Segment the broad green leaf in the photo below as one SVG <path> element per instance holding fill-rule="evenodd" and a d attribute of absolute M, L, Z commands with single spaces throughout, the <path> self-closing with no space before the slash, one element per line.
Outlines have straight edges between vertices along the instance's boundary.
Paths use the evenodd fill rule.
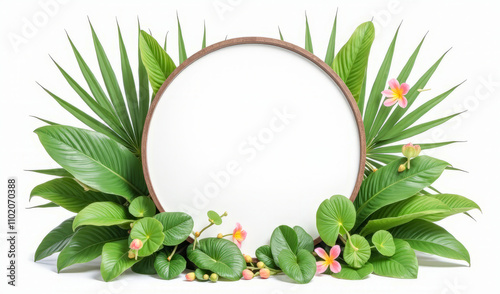
<path fill-rule="evenodd" d="M 242 272 L 246 267 L 246 263 L 241 252 L 237 246 L 237 245 L 230 241 L 225 239 L 211 238 L 200 239 L 194 251 L 192 243 L 187 249 L 187 256 L 196 266 L 202 269 L 211 271 L 226 279 L 235 281 L 240 279 L 242 276 Z"/>
<path fill-rule="evenodd" d="M 308 21 L 307 14 L 306 17 L 306 23 L 305 40 L 305 49 L 310 52 L 313 53 L 313 45 L 312 43 L 310 31 Z"/>
<path fill-rule="evenodd" d="M 278 256 L 282 250 L 287 249 L 291 250 L 294 254 L 297 252 L 298 246 L 298 237 L 296 232 L 290 227 L 285 225 L 281 225 L 274 230 L 271 237 L 270 244 L 272 255 L 274 259 L 275 264 L 280 268 Z"/>
<path fill-rule="evenodd" d="M 154 93 L 157 93 L 163 83 L 168 77 L 175 69 L 176 67 L 169 55 L 165 52 L 154 38 L 145 32 L 141 30 L 140 37 L 140 45 L 141 58 L 144 65 L 148 74 L 148 77 L 152 87 Z"/>
<path fill-rule="evenodd" d="M 389 112 L 391 108 L 381 106 L 382 95 L 381 92 L 387 88 L 388 79 L 394 52 L 396 42 L 400 26 L 398 27 L 378 72 L 373 85 L 367 102 L 367 106 L 364 118 L 364 122 L 366 137 L 366 141 L 370 142 L 385 120 L 384 112 Z"/>
<path fill-rule="evenodd" d="M 366 91 L 367 75 L 367 71 L 366 69 L 365 73 L 360 91 L 360 93 L 359 98 L 357 102 L 358 108 L 360 112 L 360 115 L 363 116 L 365 111 L 365 101 Z"/>
<path fill-rule="evenodd" d="M 396 238 L 402 239 L 409 243 L 412 248 L 416 250 L 448 258 L 467 261 L 470 265 L 470 256 L 466 248 L 452 235 L 443 228 L 430 222 L 422 220 L 416 220 L 398 227 L 391 230 L 392 235 Z"/>
<path fill-rule="evenodd" d="M 153 218 L 148 217 L 140 219 L 136 222 L 131 230 L 129 239 L 132 240 L 137 239 L 142 240 L 143 246 L 138 252 L 139 257 L 149 256 L 158 250 L 162 244 L 165 236 L 163 233 L 163 227 L 160 221 Z"/>
<path fill-rule="evenodd" d="M 402 148 L 405 144 L 401 144 L 397 145 L 387 146 L 376 148 L 370 151 L 370 153 L 378 154 L 383 153 L 400 153 L 402 152 Z M 442 147 L 448 145 L 461 142 L 463 141 L 445 141 L 447 142 L 431 143 L 416 143 L 413 145 L 417 145 L 421 146 L 421 149 L 424 150 Z"/>
<path fill-rule="evenodd" d="M 157 256 L 157 252 L 152 254 L 146 257 L 142 258 L 142 260 L 132 266 L 132 271 L 136 273 L 148 275 L 153 275 L 157 273 L 155 268 L 154 266 L 155 260 Z"/>
<path fill-rule="evenodd" d="M 149 85 L 147 72 L 141 57 L 140 38 L 141 33 L 140 24 L 138 22 L 138 68 L 139 90 L 139 102 L 138 104 L 140 116 L 140 121 L 144 127 L 145 120 L 149 109 L 150 101 Z M 142 139 L 143 129 L 139 129 L 140 138 Z"/>
<path fill-rule="evenodd" d="M 211 276 L 209 275 L 213 272 L 207 270 L 199 269 L 201 268 L 196 268 L 195 272 L 195 276 L 197 280 L 202 281 L 206 281 L 210 280 L 208 278 L 206 279 L 203 277 L 206 275 Z"/>
<path fill-rule="evenodd" d="M 163 232 L 165 236 L 163 244 L 167 246 L 174 246 L 180 244 L 188 238 L 192 231 L 194 226 L 194 222 L 191 216 L 185 213 L 181 212 L 163 212 L 154 216 L 154 218 L 161 222 L 163 226 Z"/>
<path fill-rule="evenodd" d="M 328 246 L 334 246 L 339 234 L 344 234 L 352 229 L 356 220 L 356 212 L 353 204 L 347 197 L 340 195 L 335 195 L 328 199 L 324 200 L 319 207 L 316 214 L 316 225 L 321 238 Z"/>
<path fill-rule="evenodd" d="M 359 235 L 355 234 L 350 237 L 345 246 L 343 253 L 343 258 L 345 262 L 354 268 L 360 268 L 370 259 L 371 253 L 371 249 L 369 244 L 367 240 L 363 237 Z"/>
<path fill-rule="evenodd" d="M 280 266 L 284 273 L 295 281 L 300 284 L 305 284 L 311 281 L 314 276 L 316 272 L 316 260 L 312 254 L 308 250 L 300 249 L 297 254 L 297 255 L 289 249 L 285 249 L 280 252 L 279 257 Z"/>
<path fill-rule="evenodd" d="M 47 234 L 39 245 L 35 253 L 34 261 L 38 261 L 53 254 L 61 251 L 69 242 L 75 233 L 72 229 L 72 224 L 74 217 L 71 217 L 60 224 Z"/>
<path fill-rule="evenodd" d="M 32 207 L 28 207 L 25 209 L 41 208 L 47 208 L 60 207 L 60 206 L 52 202 L 50 202 L 45 204 L 33 206 Z"/>
<path fill-rule="evenodd" d="M 65 248 L 60 253 L 57 260 L 57 268 L 58 272 L 67 267 L 74 264 L 88 262 L 96 258 L 101 255 L 102 249 L 105 243 L 121 240 L 125 242 L 128 236 L 126 230 L 123 230 L 115 226 L 111 227 L 103 227 L 88 226 L 78 229 Z"/>
<path fill-rule="evenodd" d="M 140 195 L 148 195 L 140 160 L 126 148 L 105 136 L 99 133 L 67 126 L 45 126 L 34 130 L 49 155 L 60 165 L 81 182 L 93 188 L 108 194 L 113 194 L 125 197 L 129 202 L 134 197 Z"/>
<path fill-rule="evenodd" d="M 37 119 L 49 125 L 59 125 L 59 124 L 45 119 L 35 116 L 30 116 Z"/>
<path fill-rule="evenodd" d="M 342 268 L 340 272 L 338 273 L 332 273 L 331 275 L 336 278 L 350 280 L 361 280 L 365 278 L 373 272 L 373 265 L 369 263 L 366 263 L 363 267 L 359 268 L 352 268 L 345 264 L 342 264 Z"/>
<path fill-rule="evenodd" d="M 182 256 L 178 254 L 174 254 L 171 260 L 168 260 L 168 255 L 164 252 L 160 252 L 157 256 L 154 262 L 154 266 L 160 278 L 167 280 L 170 280 L 178 276 L 182 273 L 186 267 L 186 260 Z"/>
<path fill-rule="evenodd" d="M 128 243 L 126 240 L 121 240 L 119 241 L 111 242 L 104 245 L 102 250 L 101 273 L 103 280 L 107 282 L 112 280 L 122 274 L 126 270 L 142 259 L 139 258 L 137 259 L 128 257 L 128 250 L 129 252 Z"/>
<path fill-rule="evenodd" d="M 88 205 L 95 202 L 109 201 L 116 202 L 118 200 L 116 196 L 92 191 L 85 191 L 73 178 L 56 178 L 35 187 L 31 192 L 30 199 L 35 196 L 41 197 L 54 203 L 72 212 L 78 213 Z"/>
<path fill-rule="evenodd" d="M 363 80 L 367 67 L 369 54 L 375 35 L 375 31 L 373 23 L 369 21 L 358 26 L 348 41 L 340 50 L 333 60 L 333 69 L 345 83 L 351 92 L 355 100 L 358 101 Z"/>
<path fill-rule="evenodd" d="M 335 54 L 336 33 L 337 22 L 338 8 L 337 10 L 331 32 L 329 41 L 327 51 L 325 58 L 325 63 L 332 67 Z"/>
<path fill-rule="evenodd" d="M 202 49 L 206 48 L 206 25 L 204 21 L 204 30 L 202 44 Z"/>
<path fill-rule="evenodd" d="M 263 262 L 267 267 L 274 269 L 279 269 L 279 267 L 275 264 L 272 253 L 271 248 L 269 245 L 263 245 L 256 250 L 256 256 L 258 260 Z"/>
<path fill-rule="evenodd" d="M 394 255 L 396 249 L 392 235 L 387 231 L 383 230 L 378 230 L 372 237 L 372 242 L 375 246 L 379 253 L 385 256 L 390 256 Z"/>
<path fill-rule="evenodd" d="M 144 217 L 153 217 L 156 213 L 156 207 L 153 201 L 150 197 L 144 196 L 139 196 L 141 197 L 136 197 L 130 204 L 128 209 L 129 209 L 130 214 L 134 216 L 139 218 Z"/>
<path fill-rule="evenodd" d="M 56 168 L 52 169 L 48 169 L 32 170 L 26 170 L 28 171 L 42 174 L 55 176 L 60 177 L 65 177 L 72 178 L 73 176 L 63 168 Z"/>
<path fill-rule="evenodd" d="M 127 224 L 134 221 L 128 218 L 127 212 L 125 207 L 116 203 L 112 202 L 96 202 L 90 204 L 79 212 L 76 216 L 73 223 L 73 230 L 79 227 L 84 225 L 99 226 L 110 226 L 114 225 Z"/>
<path fill-rule="evenodd" d="M 394 239 L 394 243 L 396 248 L 395 254 L 389 257 L 384 256 L 376 252 L 373 255 L 370 261 L 372 264 L 374 269 L 374 273 L 378 275 L 383 276 L 405 279 L 413 279 L 417 278 L 418 270 L 418 261 L 414 251 L 407 242 L 399 239 Z"/>
<path fill-rule="evenodd" d="M 360 234 L 364 236 L 368 235 L 379 230 L 387 230 L 411 221 L 415 219 L 427 216 L 450 211 L 449 207 L 440 201 L 431 197 L 425 196 L 414 196 L 407 199 L 384 207 L 372 214 L 369 221 L 363 229 L 362 229 Z"/>
<path fill-rule="evenodd" d="M 435 195 L 428 195 L 428 196 L 440 201 L 446 205 L 451 209 L 450 211 L 426 216 L 420 219 L 434 222 L 455 214 L 464 213 L 470 210 L 475 209 L 481 210 L 479 206 L 473 201 L 465 197 L 459 195 L 451 194 L 439 194 Z"/>
<path fill-rule="evenodd" d="M 301 227 L 300 226 L 296 226 L 292 229 L 296 232 L 298 239 L 298 250 L 303 249 L 307 250 L 308 252 L 312 252 L 314 249 L 314 241 L 312 237 Z"/>
<path fill-rule="evenodd" d="M 378 161 L 384 164 L 385 165 L 397 160 L 401 158 L 401 157 L 397 155 L 387 154 L 371 154 L 367 155 L 370 159 Z"/>
<path fill-rule="evenodd" d="M 213 222 L 216 225 L 221 225 L 222 223 L 222 219 L 220 215 L 214 211 L 211 210 L 207 212 L 207 215 L 209 219 L 209 221 Z"/>
<path fill-rule="evenodd" d="M 187 56 L 183 38 L 182 33 L 181 26 L 178 15 L 177 14 L 178 32 L 178 42 L 179 60 L 179 65 L 183 63 L 187 58 Z"/>
<path fill-rule="evenodd" d="M 373 213 L 384 206 L 409 198 L 421 190 L 431 185 L 441 174 L 449 164 L 447 162 L 426 156 L 420 156 L 411 160 L 411 169 L 402 172 L 398 172 L 398 167 L 406 161 L 406 158 L 399 159 L 381 168 L 363 181 L 358 194 L 354 202 L 356 209 L 357 218 L 355 229 Z"/>

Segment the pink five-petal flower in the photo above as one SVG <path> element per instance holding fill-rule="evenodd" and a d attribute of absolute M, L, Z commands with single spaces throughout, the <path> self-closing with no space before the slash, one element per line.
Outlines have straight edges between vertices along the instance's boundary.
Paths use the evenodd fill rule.
<path fill-rule="evenodd" d="M 341 250 L 339 245 L 334 245 L 331 249 L 329 254 L 327 254 L 325 250 L 322 248 L 316 248 L 315 251 L 318 255 L 319 257 L 323 259 L 323 261 L 319 261 L 316 263 L 317 267 L 317 269 L 316 274 L 320 274 L 326 271 L 329 266 L 330 270 L 334 273 L 337 273 L 341 271 L 341 267 L 340 263 L 335 260 L 339 255 Z"/>
<path fill-rule="evenodd" d="M 384 97 L 389 98 L 384 101 L 384 105 L 388 107 L 389 107 L 397 103 L 398 103 L 400 107 L 405 108 L 407 107 L 408 102 L 405 96 L 408 92 L 410 87 L 407 83 L 403 83 L 400 85 L 398 81 L 396 79 L 392 79 L 389 81 L 389 85 L 390 89 L 381 92 Z"/>
<path fill-rule="evenodd" d="M 242 229 L 242 227 L 240 223 L 236 223 L 236 227 L 233 231 L 232 239 L 234 243 L 239 247 L 237 248 L 241 248 L 242 242 L 246 239 L 247 233 L 246 231 Z"/>

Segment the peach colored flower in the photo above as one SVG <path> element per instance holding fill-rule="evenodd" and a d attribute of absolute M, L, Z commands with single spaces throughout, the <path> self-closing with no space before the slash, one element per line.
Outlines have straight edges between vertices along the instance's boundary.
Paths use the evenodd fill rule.
<path fill-rule="evenodd" d="M 254 276 L 253 272 L 250 270 L 248 269 L 244 269 L 246 270 L 243 270 L 242 274 L 244 279 L 247 280 L 251 280 Z"/>
<path fill-rule="evenodd" d="M 390 89 L 381 92 L 384 97 L 389 98 L 384 101 L 384 105 L 388 107 L 392 106 L 396 103 L 398 103 L 400 107 L 405 108 L 406 108 L 408 102 L 405 96 L 408 92 L 410 88 L 408 84 L 407 83 L 403 83 L 400 85 L 398 81 L 396 79 L 392 79 L 389 81 L 389 85 Z"/>
<path fill-rule="evenodd" d="M 328 266 L 333 273 L 337 273 L 341 271 L 341 266 L 339 262 L 335 260 L 339 255 L 341 250 L 339 245 L 336 245 L 331 248 L 329 256 L 323 248 L 316 248 L 315 251 L 318 255 L 319 257 L 323 259 L 323 261 L 320 261 L 316 262 L 317 268 L 316 274 L 320 274 L 324 272 L 325 272 Z"/>
<path fill-rule="evenodd" d="M 195 278 L 195 273 L 193 272 L 189 272 L 189 273 L 185 275 L 186 280 L 189 281 L 193 281 Z"/>
<path fill-rule="evenodd" d="M 402 147 L 402 152 L 405 157 L 409 159 L 417 157 L 420 153 L 421 151 L 421 147 L 418 145 L 413 145 L 412 143 L 408 143 Z"/>
<path fill-rule="evenodd" d="M 246 231 L 242 229 L 242 227 L 240 223 L 236 223 L 236 227 L 233 232 L 232 239 L 234 243 L 239 247 L 237 248 L 241 248 L 242 242 L 246 239 L 247 233 Z"/>
<path fill-rule="evenodd" d="M 271 273 L 269 269 L 265 268 L 261 269 L 260 268 L 259 274 L 262 279 L 266 279 L 270 277 Z"/>

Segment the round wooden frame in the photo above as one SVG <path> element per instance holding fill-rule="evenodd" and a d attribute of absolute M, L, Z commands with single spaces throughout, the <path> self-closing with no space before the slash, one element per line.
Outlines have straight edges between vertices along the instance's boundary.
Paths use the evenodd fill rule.
<path fill-rule="evenodd" d="M 147 115 L 145 123 L 141 145 L 142 149 L 142 159 L 143 171 L 149 192 L 156 206 L 161 213 L 165 211 L 158 199 L 153 188 L 149 174 L 147 159 L 147 144 L 149 128 L 153 113 L 161 97 L 166 89 L 179 74 L 187 67 L 199 59 L 211 53 L 220 49 L 232 46 L 246 44 L 261 44 L 274 46 L 286 49 L 298 54 L 312 62 L 325 72 L 337 85 L 347 100 L 356 120 L 360 144 L 360 160 L 356 184 L 350 197 L 351 202 L 355 200 L 363 179 L 366 159 L 366 140 L 364 127 L 361 114 L 354 98 L 346 85 L 340 77 L 334 72 L 330 66 L 325 63 L 318 57 L 306 50 L 293 44 L 283 41 L 275 39 L 262 37 L 241 37 L 222 41 L 207 47 L 199 51 L 187 59 L 174 70 L 163 84 L 156 94 Z M 318 237 L 315 241 L 315 245 L 322 240 Z M 190 236 L 187 241 L 192 242 L 192 238 Z"/>

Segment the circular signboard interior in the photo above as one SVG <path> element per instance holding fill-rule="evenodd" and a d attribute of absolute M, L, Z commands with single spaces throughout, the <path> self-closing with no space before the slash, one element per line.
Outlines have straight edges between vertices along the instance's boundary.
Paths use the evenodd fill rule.
<path fill-rule="evenodd" d="M 212 210 L 220 214 L 228 212 L 221 225 L 211 227 L 202 235 L 215 237 L 218 233 L 231 234 L 238 222 L 248 234 L 241 248 L 243 253 L 253 255 L 259 246 L 268 244 L 273 231 L 278 225 L 301 226 L 318 241 L 319 235 L 315 225 L 316 210 L 323 200 L 335 194 L 340 194 L 354 199 L 362 179 L 365 157 L 365 144 L 361 118 L 355 102 L 346 86 L 330 67 L 304 49 L 282 41 L 264 38 L 240 38 L 225 41 L 206 48 L 191 57 L 172 73 L 157 94 L 148 115 L 143 140 L 143 162 L 145 175 L 150 193 L 160 211 L 174 212 L 181 211 L 191 215 L 195 223 L 195 231 L 200 230 L 208 224 L 207 211 Z"/>

